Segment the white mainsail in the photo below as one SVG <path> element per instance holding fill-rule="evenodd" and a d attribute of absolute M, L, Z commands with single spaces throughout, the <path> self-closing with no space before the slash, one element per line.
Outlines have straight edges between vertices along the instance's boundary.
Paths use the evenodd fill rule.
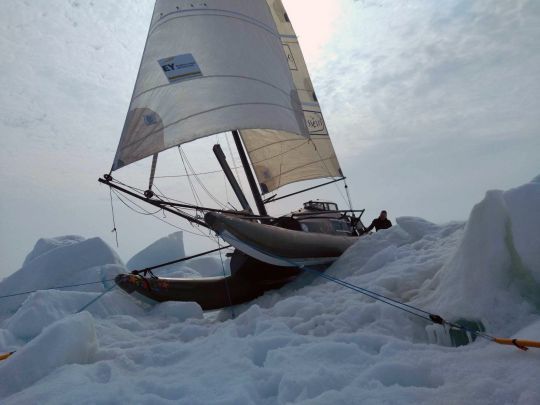
<path fill-rule="evenodd" d="M 266 0 L 227 0 L 213 1 L 157 0 L 130 106 L 112 168 L 114 170 L 177 145 L 218 133 L 239 129 L 264 192 L 295 181 L 340 175 L 339 167 L 295 36 L 290 23 L 281 21 L 285 15 L 280 1 Z M 285 51 L 284 44 L 289 44 L 290 55 Z M 296 63 L 296 72 L 291 63 Z"/>

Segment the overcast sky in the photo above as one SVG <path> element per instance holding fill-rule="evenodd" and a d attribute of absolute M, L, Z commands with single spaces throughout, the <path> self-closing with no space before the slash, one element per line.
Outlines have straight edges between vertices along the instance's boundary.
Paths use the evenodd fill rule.
<path fill-rule="evenodd" d="M 528 181 L 540 173 L 540 1 L 407 0 L 401 1 L 367 0 L 283 0 L 300 39 L 340 162 L 348 178 L 355 208 L 365 208 L 368 221 L 381 209 L 388 208 L 391 218 L 406 215 L 420 216 L 434 222 L 466 219 L 471 208 L 489 188 L 507 189 Z M 153 6 L 153 0 L 94 1 L 72 0 L 39 0 L 28 2 L 6 0 L 0 18 L 0 85 L 1 179 L 0 278 L 18 269 L 38 238 L 70 234 L 100 237 L 114 247 L 109 192 L 95 180 L 110 168 L 128 106 Z M 135 252 L 175 229 L 154 218 L 134 214 L 115 201 L 121 256 L 127 261 Z M 210 148 L 215 138 L 185 146 L 197 171 L 216 167 Z M 271 208 L 277 215 L 311 197 L 330 198 L 343 205 L 341 191 L 332 186 Z M 175 155 L 169 154 L 159 166 L 159 175 L 181 174 Z M 213 246 L 203 238 L 185 235 L 187 253 Z M 180 178 L 159 180 L 162 187 L 184 191 L 187 185 Z M 147 178 L 148 161 L 134 167 L 133 177 Z M 216 189 L 224 183 L 220 175 L 207 181 Z M 193 231 L 188 224 L 175 223 Z M 226 145 L 224 136 L 217 139 Z"/>

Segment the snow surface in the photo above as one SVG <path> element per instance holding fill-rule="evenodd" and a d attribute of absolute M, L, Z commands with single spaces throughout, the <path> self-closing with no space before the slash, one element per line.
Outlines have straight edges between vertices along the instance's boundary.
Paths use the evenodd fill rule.
<path fill-rule="evenodd" d="M 398 404 L 409 403 L 540 404 L 540 349 L 524 352 L 510 346 L 501 346 L 482 339 L 463 347 L 450 347 L 444 329 L 321 278 L 308 283 L 305 278 L 247 304 L 226 310 L 203 313 L 197 304 L 170 302 L 148 307 L 114 288 L 81 313 L 83 307 L 110 286 L 104 281 L 80 291 L 50 290 L 36 292 L 21 300 L 7 299 L 1 301 L 0 352 L 18 350 L 12 357 L 0 363 L 0 397 L 5 404 L 36 403 L 103 403 L 258 404 L 291 403 Z M 472 210 L 468 221 L 436 225 L 420 218 L 401 217 L 393 228 L 360 239 L 326 272 L 333 276 L 454 320 L 461 318 L 482 320 L 490 335 L 540 340 L 540 176 L 531 182 L 508 191 L 490 191 Z M 63 283 L 104 279 L 125 268 L 113 251 L 100 240 L 72 236 L 39 241 L 20 270 L 0 283 L 0 294 Z M 201 273 L 222 271 L 221 262 L 212 258 L 199 262 Z M 166 239 L 153 247 L 159 251 L 166 246 L 179 247 Z M 183 275 L 198 270 L 185 267 Z"/>

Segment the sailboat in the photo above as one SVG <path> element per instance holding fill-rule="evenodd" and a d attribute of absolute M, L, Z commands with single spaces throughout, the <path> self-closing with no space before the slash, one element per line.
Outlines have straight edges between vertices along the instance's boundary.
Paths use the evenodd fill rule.
<path fill-rule="evenodd" d="M 266 206 L 281 199 L 333 183 L 346 181 L 337 159 L 297 37 L 281 0 L 210 0 L 204 1 L 156 0 L 139 71 L 124 126 L 110 172 L 98 180 L 115 190 L 185 219 L 195 226 L 209 229 L 234 248 L 230 262 L 231 272 L 228 276 L 196 279 L 155 277 L 150 271 L 119 275 L 115 282 L 125 291 L 156 301 L 178 300 L 198 302 L 204 310 L 220 308 L 248 301 L 271 289 L 278 288 L 295 279 L 306 265 L 322 271 L 356 241 L 364 229 L 361 219 L 363 210 L 341 209 L 332 201 L 310 200 L 299 210 L 275 218 L 268 214 Z M 209 207 L 177 201 L 156 192 L 154 184 L 158 156 L 161 152 L 208 136 L 231 133 L 257 208 L 251 207 L 229 165 L 219 143 L 212 150 L 243 209 L 238 210 Z M 152 159 L 147 190 L 129 186 L 113 178 L 113 173 L 143 159 Z M 277 192 L 285 185 L 315 179 L 325 179 L 324 183 L 281 196 Z"/>

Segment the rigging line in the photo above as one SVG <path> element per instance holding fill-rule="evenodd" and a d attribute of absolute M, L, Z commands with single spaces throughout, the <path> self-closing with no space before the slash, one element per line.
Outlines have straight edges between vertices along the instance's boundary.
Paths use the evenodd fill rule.
<path fill-rule="evenodd" d="M 195 200 L 196 205 L 202 205 L 201 201 L 199 199 L 195 189 L 192 183 L 191 178 L 188 172 L 188 170 L 185 163 L 182 149 L 180 145 L 179 144 L 178 148 L 182 163 L 184 167 L 186 174 L 188 174 L 187 178 Z"/>
<path fill-rule="evenodd" d="M 219 246 L 218 248 L 206 251 L 196 254 L 184 257 L 163 263 L 145 268 L 140 270 L 134 270 L 130 273 L 134 275 L 140 275 L 142 272 L 145 276 L 147 272 L 151 272 L 157 269 L 182 262 L 188 261 L 196 258 L 220 251 L 226 249 L 232 248 L 229 244 L 224 246 Z"/>
<path fill-rule="evenodd" d="M 197 205 L 202 205 L 199 199 L 191 180 L 191 178 L 185 163 L 181 146 L 179 144 L 178 149 L 185 172 L 186 173 L 188 182 L 194 198 L 196 206 Z"/>
<path fill-rule="evenodd" d="M 381 301 L 390 304 L 390 302 L 396 305 L 402 306 L 426 315 L 430 315 L 431 313 L 427 311 L 421 309 L 402 302 L 391 298 L 381 294 L 364 288 L 330 275 L 323 273 L 319 272 L 322 277 L 334 282 L 339 283 L 344 286 L 371 297 L 372 298 L 378 300 L 387 300 L 385 301 Z M 308 271 L 318 271 L 313 269 L 307 268 Z"/>
<path fill-rule="evenodd" d="M 195 171 L 192 166 L 188 158 L 186 153 L 182 151 L 183 155 L 187 166 L 191 172 L 193 176 L 202 189 L 203 189 L 210 198 L 212 200 L 218 205 L 222 208 L 226 208 L 226 205 L 222 204 L 206 187 L 203 182 L 199 179 L 197 175 L 194 175 Z"/>
<path fill-rule="evenodd" d="M 124 187 L 133 191 L 136 191 L 142 194 L 143 194 L 145 190 L 132 186 L 131 186 L 116 179 L 112 179 L 111 182 L 121 185 Z"/>
<path fill-rule="evenodd" d="M 330 170 L 326 164 L 325 159 L 323 159 L 318 149 L 315 144 L 313 142 L 313 146 L 319 157 L 329 175 L 332 179 L 336 179 L 336 177 L 332 176 L 332 175 Z M 347 204 L 347 200 L 339 187 L 335 182 L 334 185 L 338 191 L 342 198 L 345 203 Z M 349 201 L 350 209 L 352 209 L 352 205 L 350 203 L 350 198 Z M 335 156 L 335 151 L 334 154 Z M 337 155 L 336 158 L 337 160 Z"/>
<path fill-rule="evenodd" d="M 224 188 L 225 190 L 227 203 L 230 205 L 229 194 L 228 195 L 227 179 L 225 174 L 223 174 Z"/>
<path fill-rule="evenodd" d="M 186 164 L 184 160 L 184 156 L 183 151 L 180 145 L 179 144 L 178 148 L 182 163 L 184 167 L 184 169 L 187 175 L 188 182 L 192 191 L 192 193 L 194 197 L 196 205 L 202 205 L 201 200 L 200 200 L 193 184 L 192 185 L 191 177 L 186 166 Z"/>
<path fill-rule="evenodd" d="M 157 219 L 173 227 L 189 234 L 191 234 L 195 236 L 204 237 L 212 240 L 214 239 L 204 234 L 200 229 L 196 228 L 194 229 L 197 229 L 199 233 L 196 233 L 180 227 L 171 223 L 167 221 L 166 221 L 158 216 L 156 214 L 161 211 L 161 209 L 157 211 L 155 212 L 157 213 L 151 213 L 128 198 L 128 197 L 124 196 L 124 198 L 128 200 L 129 202 L 145 212 L 149 215 L 153 216 Z M 131 207 L 117 195 L 118 198 L 130 209 L 135 212 L 139 213 L 139 212 Z"/>
<path fill-rule="evenodd" d="M 30 294 L 39 291 L 55 290 L 67 288 L 84 286 L 88 285 L 97 284 L 103 284 L 107 282 L 114 281 L 114 279 L 105 279 L 105 280 L 90 282 L 76 284 L 56 286 L 51 287 L 47 288 L 40 288 L 6 295 L 0 296 L 0 299 Z"/>
<path fill-rule="evenodd" d="M 110 192 L 110 200 L 111 210 L 112 214 L 113 228 L 111 232 L 114 232 L 115 236 L 116 244 L 117 248 L 119 248 L 118 237 L 117 229 L 116 227 L 114 209 L 113 205 L 112 190 L 113 190 L 111 186 L 109 190 Z"/>
<path fill-rule="evenodd" d="M 353 208 L 353 206 L 349 190 L 348 185 L 345 177 L 344 182 L 344 186 L 346 193 L 349 205 L 349 209 L 352 211 L 354 211 Z M 353 214 L 354 216 L 354 213 Z"/>
<path fill-rule="evenodd" d="M 154 184 L 155 189 L 159 192 L 154 194 L 160 200 L 165 202 L 174 203 L 179 203 L 187 205 L 191 205 L 190 203 L 180 200 L 175 199 L 171 197 L 166 196 L 158 187 L 158 186 Z"/>
<path fill-rule="evenodd" d="M 226 205 L 220 202 L 220 200 L 213 195 L 207 188 L 204 184 L 198 177 L 197 175 L 193 175 L 195 179 L 199 184 L 200 186 L 214 202 L 220 206 L 225 209 Z M 192 166 L 187 156 L 184 151 L 184 157 L 186 162 L 192 173 L 192 174 L 196 172 L 195 171 Z"/>
<path fill-rule="evenodd" d="M 280 157 L 279 176 L 278 180 L 278 184 L 276 188 L 280 188 L 281 187 L 282 177 L 283 165 L 283 161 L 284 157 L 282 152 L 281 154 L 279 155 Z M 283 144 L 280 144 L 281 150 L 282 151 L 283 151 Z"/>
<path fill-rule="evenodd" d="M 212 174 L 221 173 L 224 171 L 222 170 L 213 170 L 211 171 L 195 173 L 193 174 L 200 175 L 205 175 Z M 171 178 L 182 177 L 186 177 L 189 175 L 183 174 L 179 175 L 173 175 L 159 176 L 155 176 L 155 178 Z M 233 169 L 238 169 L 235 167 L 233 167 Z"/>
<path fill-rule="evenodd" d="M 167 202 L 172 202 L 172 200 L 164 194 L 156 184 L 154 184 L 154 188 L 158 191 L 159 194 L 154 193 L 155 196 L 159 197 L 159 199 Z M 183 203 L 182 201 L 178 201 L 178 202 Z"/>
<path fill-rule="evenodd" d="M 183 208 L 185 209 L 189 209 L 194 210 L 196 211 L 192 214 L 189 215 L 196 218 L 200 218 L 198 216 L 198 212 L 201 211 L 205 212 L 198 207 L 193 207 L 191 208 Z M 184 202 L 165 197 L 164 195 L 162 196 L 155 194 L 156 197 L 160 197 L 160 200 L 166 202 L 171 202 L 168 200 L 175 201 L 179 201 L 180 203 L 184 203 Z M 199 228 L 194 226 L 191 222 L 187 221 L 192 227 L 194 229 L 202 235 L 197 235 L 207 237 Z M 156 185 L 154 185 L 155 188 L 161 193 L 162 193 Z M 177 208 L 179 211 L 188 215 L 188 214 L 178 208 Z M 163 214 L 165 218 L 165 213 L 162 209 L 155 212 L 163 211 Z M 210 237 L 211 240 L 214 240 L 214 237 Z M 184 231 L 189 233 L 189 231 L 182 229 Z M 180 230 L 181 228 L 176 227 Z"/>
<path fill-rule="evenodd" d="M 319 276 L 342 286 L 365 295 L 371 298 L 389 305 L 402 310 L 425 320 L 430 320 L 430 318 L 419 313 L 410 310 L 390 302 L 389 301 L 394 301 L 386 297 L 382 298 L 378 297 L 378 294 L 370 294 L 371 292 L 362 291 L 363 289 L 357 287 L 352 284 L 348 283 L 344 281 L 327 275 L 316 270 L 305 267 L 306 268 L 301 269 L 311 272 L 317 272 Z M 400 303 L 399 304 L 405 305 L 407 304 Z M 385 299 L 388 299 L 388 302 Z"/>
<path fill-rule="evenodd" d="M 187 166 L 191 171 L 192 174 L 195 179 L 199 184 L 201 187 L 208 195 L 213 201 L 222 207 L 226 207 L 208 190 L 204 184 L 198 177 L 195 173 L 195 171 L 188 158 L 186 153 L 182 151 L 184 155 L 184 158 L 186 162 Z"/>
<path fill-rule="evenodd" d="M 221 245 L 219 241 L 219 238 L 217 238 L 217 241 L 219 249 L 219 254 L 222 267 L 223 274 L 225 283 L 225 287 L 228 301 L 229 301 L 229 305 L 231 309 L 231 313 L 233 320 L 235 317 L 235 313 L 234 308 L 232 302 L 230 291 L 227 279 L 226 274 L 224 263 L 221 250 Z"/>
<path fill-rule="evenodd" d="M 118 286 L 115 284 L 112 285 L 112 286 L 108 288 L 99 295 L 82 307 L 76 312 L 77 314 L 85 310 L 95 302 L 102 298 L 102 297 L 116 287 Z"/>
<path fill-rule="evenodd" d="M 166 196 L 161 190 L 154 185 L 158 191 L 160 193 L 154 193 L 155 196 L 160 200 L 165 202 L 174 203 L 178 203 L 186 205 L 191 205 L 192 207 L 193 205 L 194 204 L 185 201 Z M 183 208 L 188 209 L 190 209 L 186 207 L 185 207 Z M 195 208 L 191 208 L 192 209 L 197 209 Z M 194 207 L 198 207 L 196 206 L 194 206 Z"/>
<path fill-rule="evenodd" d="M 274 155 L 252 162 L 251 166 L 262 163 L 289 153 L 293 151 L 302 147 L 310 142 L 310 140 L 306 140 L 298 145 L 291 148 L 287 149 L 283 152 L 278 153 Z M 219 169 L 215 170 L 203 172 L 193 173 L 193 175 L 205 175 L 219 173 L 224 171 Z M 186 177 L 189 175 L 183 174 L 175 175 L 155 176 L 155 178 L 167 178 Z M 258 148 L 248 151 L 248 153 L 252 153 L 257 151 L 265 147 L 285 142 L 284 140 L 279 142 L 274 142 Z M 231 169 L 237 170 L 243 167 L 234 165 Z M 299 142 L 295 139 L 293 140 L 286 140 L 291 141 Z M 226 137 L 228 145 L 229 141 L 227 137 Z M 228 149 L 231 149 L 230 144 Z M 216 143 L 220 143 L 217 140 Z M 234 163 L 234 156 L 233 158 L 232 158 Z M 232 157 L 232 152 L 230 152 Z M 240 184 L 241 188 L 243 186 Z M 238 171 L 237 174 L 238 177 Z"/>
<path fill-rule="evenodd" d="M 244 190 L 242 184 L 241 178 L 238 171 L 238 167 L 236 165 L 235 157 L 234 157 L 230 143 L 229 138 L 227 135 L 228 134 L 225 134 L 225 138 L 231 158 L 233 165 L 241 191 L 244 193 Z"/>
<path fill-rule="evenodd" d="M 216 242 L 215 238 L 209 233 L 208 235 L 204 234 L 202 230 L 197 227 L 192 223 L 188 221 L 189 225 L 199 233 L 200 234 L 196 234 L 179 227 L 171 224 L 166 221 L 162 221 L 181 230 L 185 232 L 190 233 L 197 236 L 202 236 Z M 178 210 L 186 215 L 193 217 L 198 218 L 198 212 L 202 210 L 196 207 L 192 207 L 194 208 L 187 208 L 190 209 L 194 209 L 195 213 L 191 215 L 186 213 L 183 211 L 177 208 Z M 178 201 L 182 203 L 184 202 L 182 201 L 168 198 L 164 196 L 162 197 L 166 200 L 168 199 L 174 201 Z M 161 220 L 159 217 L 155 217 L 157 218 Z"/>
<path fill-rule="evenodd" d="M 293 266 L 303 270 L 311 272 L 317 275 L 337 283 L 361 293 L 379 301 L 387 303 L 392 306 L 391 301 L 397 308 L 396 304 L 427 315 L 433 315 L 429 312 L 421 309 L 375 292 L 356 285 L 321 272 L 321 271 L 302 265 L 297 264 L 294 260 L 279 256 L 266 252 L 255 246 L 248 245 L 254 250 L 264 254 L 287 262 Z M 422 316 L 417 314 L 415 315 Z"/>
<path fill-rule="evenodd" d="M 113 192 L 118 199 L 120 201 L 130 209 L 138 214 L 143 215 L 154 215 L 161 211 L 161 208 L 156 211 L 152 213 L 146 210 L 143 212 L 138 211 L 129 206 L 123 199 L 123 198 L 127 199 L 133 204 L 135 203 L 124 196 L 122 198 L 119 193 L 117 191 L 113 191 Z M 140 207 L 141 209 L 143 208 L 141 207 Z"/>
<path fill-rule="evenodd" d="M 161 194 L 155 194 L 154 192 L 154 196 L 158 198 L 161 201 L 172 204 L 174 203 L 169 199 L 171 198 L 166 197 L 156 184 L 154 184 L 154 188 Z M 165 218 L 166 217 L 165 210 L 161 209 L 163 217 Z M 194 215 L 198 214 L 197 213 L 196 211 Z"/>
<path fill-rule="evenodd" d="M 496 338 L 484 332 L 477 331 L 458 324 L 447 321 L 438 315 L 433 314 L 429 312 L 413 306 L 393 299 L 366 289 L 345 281 L 321 272 L 321 271 L 305 266 L 296 264 L 293 260 L 270 254 L 261 250 L 254 246 L 250 246 L 252 249 L 268 255 L 288 262 L 293 266 L 305 271 L 311 272 L 321 277 L 355 291 L 374 299 L 404 311 L 428 321 L 437 324 L 445 325 L 465 331 L 493 342 L 497 342 L 505 340 Z M 521 347 L 515 343 L 513 343 L 518 347 Z"/>
<path fill-rule="evenodd" d="M 334 282 L 345 287 L 370 297 L 374 299 L 411 314 L 433 323 L 450 326 L 450 327 L 462 330 L 491 341 L 495 341 L 494 337 L 486 333 L 470 329 L 462 325 L 456 324 L 445 320 L 439 316 L 415 307 L 376 293 L 372 291 L 364 289 L 355 285 L 336 278 L 319 272 L 313 269 L 305 268 L 305 270 L 319 273 L 318 275 L 326 279 Z"/>

